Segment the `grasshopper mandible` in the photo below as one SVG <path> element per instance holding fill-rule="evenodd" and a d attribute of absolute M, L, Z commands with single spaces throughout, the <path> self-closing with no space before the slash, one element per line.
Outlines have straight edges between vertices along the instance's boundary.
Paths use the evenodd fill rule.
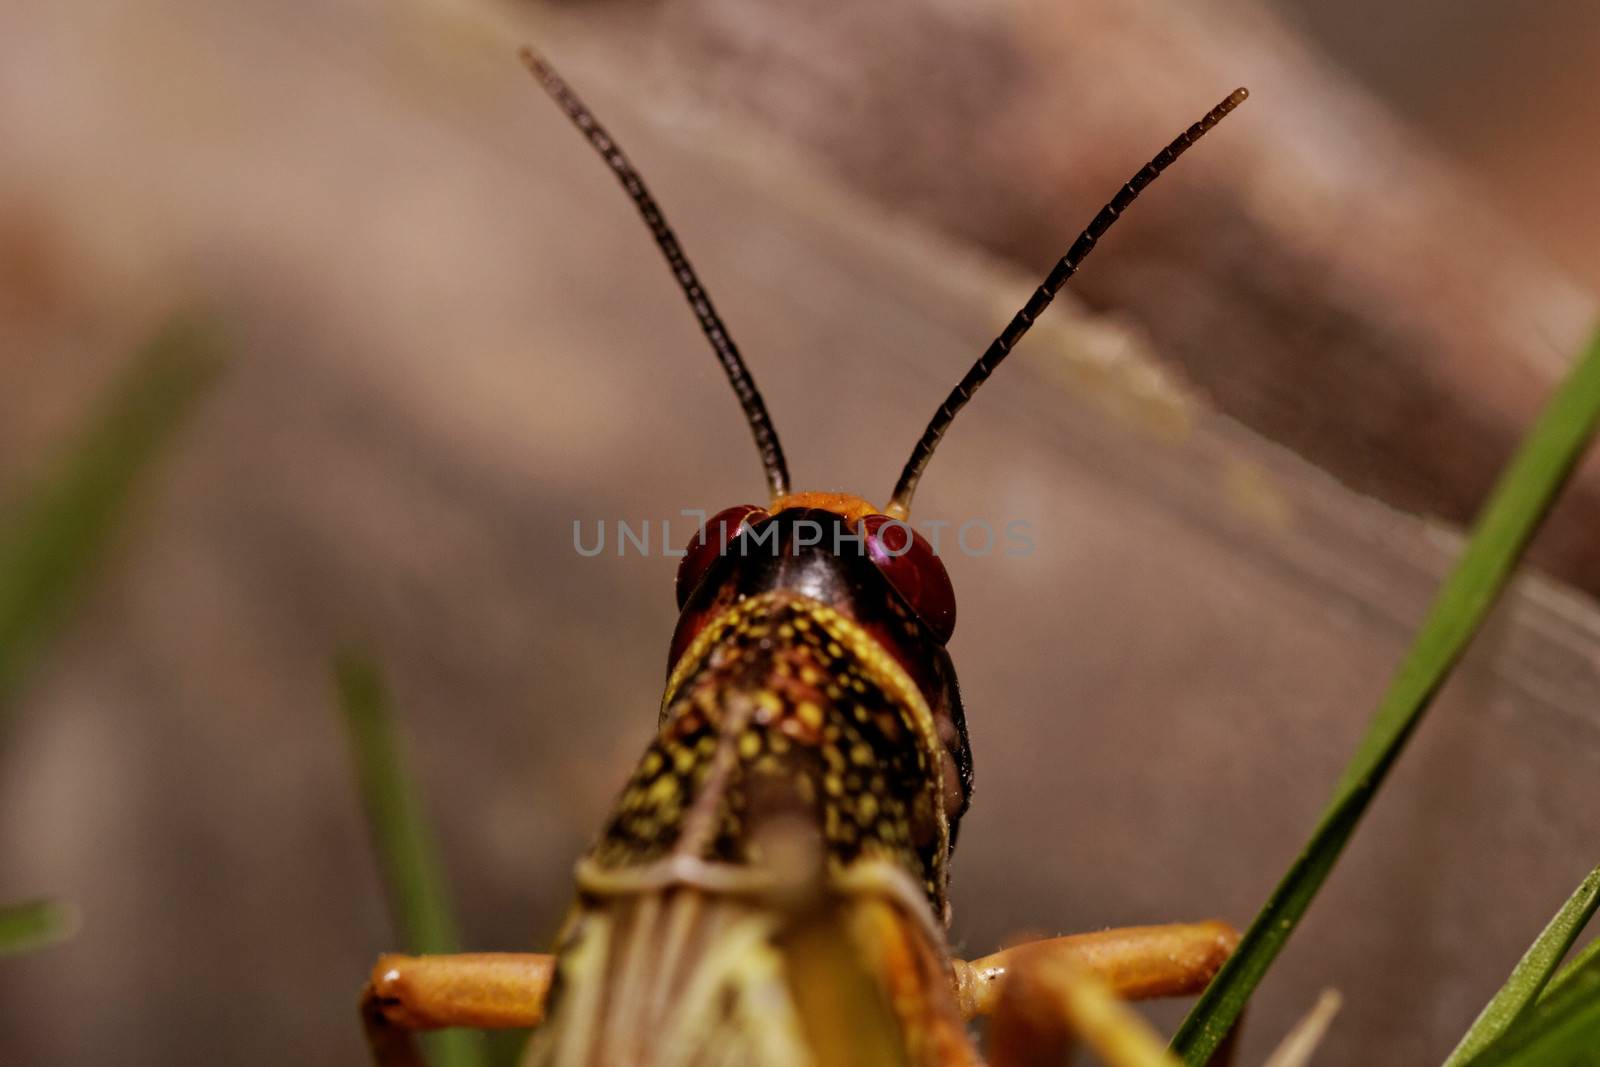
<path fill-rule="evenodd" d="M 651 194 L 609 134 L 547 64 L 525 49 L 526 65 L 606 162 L 646 221 L 734 389 L 761 455 L 770 500 L 723 510 L 706 522 L 678 566 L 679 611 L 657 731 L 576 875 L 577 900 L 553 953 L 380 958 L 363 996 L 362 1013 L 374 1059 L 387 1067 L 420 1062 L 410 1032 L 440 1027 L 536 1027 L 528 1062 L 545 1067 L 832 1066 L 855 1063 L 945 1067 L 982 1062 L 965 1026 L 975 1016 L 992 1014 L 990 1062 L 1003 1067 L 1058 1063 L 1070 1020 L 1057 984 L 1091 973 L 1125 997 L 1181 995 L 1201 989 L 1237 942 L 1233 929 L 1220 921 L 1122 929 L 1024 944 L 972 962 L 953 959 L 946 941 L 950 857 L 972 787 L 971 752 L 948 642 L 955 623 L 955 596 L 942 560 L 907 522 L 917 482 L 948 426 L 1141 190 L 1248 95 L 1239 88 L 1170 143 L 1114 195 L 939 408 L 918 442 L 884 508 L 844 493 L 793 492 L 777 434 L 749 371 Z"/>

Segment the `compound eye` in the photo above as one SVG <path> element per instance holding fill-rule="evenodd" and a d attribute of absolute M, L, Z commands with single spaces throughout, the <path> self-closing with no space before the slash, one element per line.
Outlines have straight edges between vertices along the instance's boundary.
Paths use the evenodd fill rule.
<path fill-rule="evenodd" d="M 863 520 L 868 555 L 900 595 L 913 609 L 942 644 L 947 643 L 953 633 L 956 611 L 953 587 L 942 561 L 925 539 L 905 523 L 882 515 L 870 515 Z"/>
<path fill-rule="evenodd" d="M 744 528 L 767 517 L 767 512 L 755 505 L 739 505 L 718 512 L 707 520 L 702 530 L 696 532 L 690 540 L 679 566 L 676 579 L 676 595 L 680 611 L 718 558 L 725 554 L 741 534 Z"/>

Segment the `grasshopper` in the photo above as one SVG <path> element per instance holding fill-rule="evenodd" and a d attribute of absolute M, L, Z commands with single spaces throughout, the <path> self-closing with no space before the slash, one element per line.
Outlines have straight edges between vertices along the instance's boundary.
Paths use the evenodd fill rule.
<path fill-rule="evenodd" d="M 1190 994 L 1202 989 L 1238 941 L 1232 927 L 1218 921 L 1112 930 L 1023 944 L 972 962 L 954 959 L 947 943 L 949 863 L 974 780 L 965 717 L 947 644 L 955 626 L 955 596 L 944 563 L 907 521 L 918 480 L 952 419 L 1001 363 L 1118 217 L 1165 168 L 1247 97 L 1240 88 L 1171 142 L 1115 194 L 941 405 L 914 448 L 885 507 L 845 493 L 792 491 L 779 438 L 751 375 L 650 192 L 617 144 L 549 65 L 525 49 L 527 67 L 609 166 L 646 222 L 732 385 L 760 453 L 770 499 L 724 510 L 705 522 L 680 562 L 675 585 L 680 611 L 657 729 L 575 877 L 577 898 L 553 953 L 380 958 L 362 996 L 362 1015 L 374 1060 L 385 1067 L 421 1063 L 411 1033 L 439 1027 L 535 1027 L 527 1062 L 538 1067 L 830 1067 L 853 1064 L 953 1067 L 984 1062 L 967 1029 L 971 1018 L 991 1015 L 989 1063 L 1004 1067 L 1057 1063 L 1071 1035 L 1075 983 L 1098 981 L 1127 998 Z"/>

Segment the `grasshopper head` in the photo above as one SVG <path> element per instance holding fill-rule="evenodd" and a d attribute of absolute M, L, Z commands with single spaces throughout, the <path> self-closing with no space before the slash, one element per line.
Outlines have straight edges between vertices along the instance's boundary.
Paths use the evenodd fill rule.
<path fill-rule="evenodd" d="M 680 564 L 677 589 L 681 612 L 668 663 L 675 676 L 707 653 L 702 635 L 718 635 L 716 624 L 752 598 L 802 598 L 847 620 L 898 665 L 907 681 L 919 691 L 943 751 L 944 813 L 953 832 L 969 800 L 972 777 L 970 747 L 954 668 L 946 646 L 955 622 L 955 598 L 948 574 L 933 548 L 905 522 L 891 518 L 863 499 L 842 494 L 800 493 L 782 495 L 768 508 L 742 504 L 718 513 L 693 537 Z M 784 642 L 799 639 L 779 631 L 761 635 L 760 646 L 783 659 Z M 793 681 L 769 677 L 760 684 L 789 684 Z M 834 658 L 842 663 L 851 653 L 841 647 Z M 756 654 L 750 662 L 767 662 Z"/>
<path fill-rule="evenodd" d="M 887 515 L 863 498 L 841 493 L 803 492 L 781 495 L 768 509 L 748 504 L 726 509 L 713 516 L 691 540 L 678 570 L 676 588 L 679 607 L 682 611 L 722 558 L 756 559 L 788 553 L 798 559 L 803 550 L 816 549 L 868 562 L 940 646 L 947 644 L 953 632 L 957 612 L 953 587 L 941 559 L 924 538 L 907 523 Z M 791 568 L 791 573 L 815 578 L 820 564 Z"/>

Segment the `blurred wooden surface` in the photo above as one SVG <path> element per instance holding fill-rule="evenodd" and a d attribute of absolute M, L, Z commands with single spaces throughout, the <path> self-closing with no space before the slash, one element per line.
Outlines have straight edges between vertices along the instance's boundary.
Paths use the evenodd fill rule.
<path fill-rule="evenodd" d="M 1592 292 L 1600 288 L 1600 215 L 1592 210 L 1592 175 L 1600 164 L 1600 142 L 1588 134 L 1600 123 L 1600 95 L 1589 90 L 1590 74 L 1600 60 L 1600 8 L 1586 0 L 1547 0 L 1534 16 L 1496 0 L 1419 0 L 1401 7 L 1384 0 L 1268 0 L 1355 80 L 1368 88 L 1459 167 L 1507 219 L 1525 232 Z"/>
<path fill-rule="evenodd" d="M 660 519 L 750 499 L 761 487 L 736 407 L 637 221 L 608 176 L 514 61 L 514 44 L 537 38 L 641 162 L 752 361 L 803 484 L 882 495 L 930 410 L 1036 279 L 940 227 L 897 216 L 805 141 L 697 103 L 711 66 L 678 67 L 629 35 L 652 29 L 633 5 L 553 12 L 406 4 L 298 9 L 166 0 L 139 10 L 13 6 L 0 14 L 0 216 L 12 308 L 0 328 L 0 491 L 20 487 L 83 414 L 121 353 L 172 304 L 205 299 L 237 339 L 237 362 L 144 507 L 105 584 L 34 681 L 0 757 L 0 900 L 50 891 L 77 901 L 87 921 L 73 944 L 0 968 L 0 1034 L 21 1063 L 356 1063 L 354 990 L 373 954 L 391 945 L 331 698 L 330 653 L 346 640 L 369 641 L 388 667 L 473 949 L 546 944 L 567 904 L 570 869 L 650 731 L 672 619 L 672 559 L 575 555 L 572 521 Z M 1130 301 L 1141 255 L 1216 267 L 1204 240 L 1160 248 L 1172 219 L 1237 219 L 1277 194 L 1227 177 L 1270 138 L 1240 116 L 1173 173 L 1099 262 L 1106 315 L 1064 299 L 950 434 L 918 501 L 924 517 L 1030 522 L 1036 553 L 950 560 L 963 607 L 954 644 L 976 747 L 978 789 L 955 868 L 957 942 L 983 952 L 1010 935 L 1214 915 L 1245 922 L 1303 838 L 1451 556 L 1452 535 L 1365 497 L 1212 407 L 1170 371 L 1174 343 Z M 1441 1057 L 1557 903 L 1593 862 L 1592 784 L 1599 761 L 1600 615 L 1590 598 L 1532 575 L 1521 581 L 1419 735 L 1311 918 L 1262 991 L 1243 1061 L 1254 1063 L 1326 985 L 1347 994 L 1326 1060 L 1408 1062 Z M 1175 110 L 1125 97 L 1084 134 L 1087 190 L 1039 216 L 1041 248 L 1193 108 L 1185 87 Z M 1260 305 L 1244 291 L 1218 328 L 1188 337 L 1194 366 L 1224 358 Z M 782 39 L 799 66 L 866 63 L 824 36 Z M 1474 437 L 1490 434 L 1472 388 L 1439 374 Z M 892 54 L 903 38 L 874 23 L 857 34 Z M 1280 114 L 1257 87 L 1253 121 L 1275 129 Z M 1355 177 L 1335 201 L 1373 211 Z M 1402 480 L 1413 454 L 1374 454 Z M 751 7 L 747 32 L 787 13 Z"/>

